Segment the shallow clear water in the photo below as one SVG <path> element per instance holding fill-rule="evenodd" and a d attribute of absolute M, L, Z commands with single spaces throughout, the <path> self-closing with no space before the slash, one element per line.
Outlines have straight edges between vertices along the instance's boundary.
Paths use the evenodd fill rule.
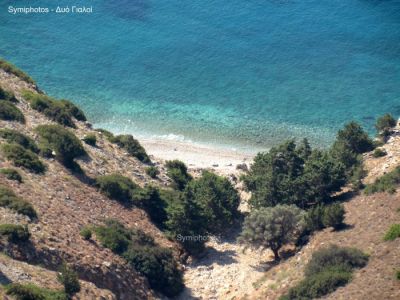
<path fill-rule="evenodd" d="M 36 79 L 40 87 L 52 95 L 62 98 L 69 98 L 81 105 L 95 125 L 121 132 L 130 132 L 140 135 L 158 135 L 210 143 L 230 145 L 243 149 L 267 147 L 289 137 L 309 137 L 315 144 L 326 145 L 331 142 L 337 129 L 347 121 L 355 119 L 372 131 L 375 117 L 385 112 L 400 115 L 400 0 L 230 0 L 191 1 L 161 0 L 79 0 L 69 1 L 47 0 L 22 0 L 0 5 L 0 55 L 26 70 Z M 22 5 L 49 5 L 81 3 L 93 5 L 95 13 L 91 15 L 41 15 L 13 16 L 7 13 L 6 6 L 11 3 Z"/>

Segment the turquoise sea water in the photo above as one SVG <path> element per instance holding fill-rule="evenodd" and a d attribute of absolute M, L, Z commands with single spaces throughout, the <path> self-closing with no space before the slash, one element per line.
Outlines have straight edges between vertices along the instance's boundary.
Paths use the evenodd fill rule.
<path fill-rule="evenodd" d="M 375 117 L 387 111 L 400 116 L 400 0 L 394 0 L 190 0 L 69 0 L 0 1 L 0 55 L 21 67 L 35 78 L 42 89 L 57 97 L 71 99 L 81 105 L 95 125 L 121 132 L 181 138 L 199 142 L 226 145 L 247 150 L 271 146 L 286 138 L 307 136 L 316 144 L 327 145 L 332 141 L 336 130 L 349 120 L 355 119 L 372 131 Z M 93 15 L 9 15 L 7 5 L 16 5 L 49 6 L 81 4 L 93 5 Z"/>

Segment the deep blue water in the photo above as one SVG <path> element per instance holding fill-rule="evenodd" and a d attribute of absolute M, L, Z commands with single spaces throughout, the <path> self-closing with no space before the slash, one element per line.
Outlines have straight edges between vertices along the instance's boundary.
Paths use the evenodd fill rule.
<path fill-rule="evenodd" d="M 177 135 L 195 141 L 231 145 L 241 148 L 267 147 L 287 138 L 307 136 L 316 144 L 326 145 L 331 142 L 337 129 L 350 120 L 357 120 L 372 132 L 375 117 L 385 112 L 400 116 L 400 0 L 189 0 L 73 0 L 69 1 L 47 0 L 19 0 L 0 3 L 0 55 L 21 67 L 35 78 L 42 89 L 57 97 L 70 99 L 81 105 L 96 126 L 143 135 Z M 13 16 L 7 13 L 7 5 L 38 5 L 54 7 L 58 4 L 92 4 L 96 13 L 90 15 L 23 15 Z"/>

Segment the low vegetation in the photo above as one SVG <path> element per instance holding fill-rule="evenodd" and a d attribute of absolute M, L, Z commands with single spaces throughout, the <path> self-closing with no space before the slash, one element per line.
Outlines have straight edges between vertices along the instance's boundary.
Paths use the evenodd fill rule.
<path fill-rule="evenodd" d="M 0 58 L 0 69 L 2 69 L 8 73 L 14 74 L 14 75 L 31 84 L 35 84 L 34 80 L 28 75 L 22 71 L 14 65 L 10 63 L 5 60 Z"/>
<path fill-rule="evenodd" d="M 7 101 L 0 101 L 0 120 L 11 121 L 16 121 L 21 123 L 25 123 L 25 118 L 22 112 L 13 104 Z"/>
<path fill-rule="evenodd" d="M 37 214 L 32 205 L 24 200 L 15 195 L 13 191 L 6 187 L 2 185 L 0 185 L 0 205 L 1 207 L 5 207 L 15 211 L 15 212 L 20 214 L 25 215 L 31 218 L 36 218 Z"/>
<path fill-rule="evenodd" d="M 67 294 L 69 299 L 71 299 L 74 294 L 78 293 L 81 289 L 77 273 L 70 267 L 67 264 L 63 263 L 59 270 L 59 273 L 57 278 L 62 285 L 63 283 L 65 294 Z"/>
<path fill-rule="evenodd" d="M 239 238 L 239 241 L 248 245 L 258 247 L 270 248 L 274 254 L 276 260 L 280 260 L 279 251 L 283 245 L 293 242 L 295 242 L 302 232 L 303 228 L 303 211 L 294 205 L 278 205 L 274 207 L 262 208 L 252 211 L 249 216 L 245 219 L 242 232 Z"/>
<path fill-rule="evenodd" d="M 388 135 L 392 132 L 392 130 L 396 125 L 396 119 L 390 114 L 385 114 L 377 119 L 375 126 L 376 130 L 377 130 L 378 134 L 381 138 L 386 139 Z"/>
<path fill-rule="evenodd" d="M 9 242 L 15 243 L 24 242 L 28 240 L 29 240 L 30 236 L 27 226 L 18 225 L 12 224 L 0 224 L 0 236 L 4 236 L 7 237 Z"/>
<path fill-rule="evenodd" d="M 365 191 L 364 189 L 365 194 L 370 195 L 379 192 L 387 192 L 392 194 L 396 192 L 397 186 L 399 185 L 400 181 L 400 167 L 398 166 L 392 171 L 387 173 L 379 178 L 376 179 L 375 182 L 370 184 L 366 186 Z"/>
<path fill-rule="evenodd" d="M 17 300 L 67 300 L 68 298 L 66 294 L 62 291 L 56 291 L 39 287 L 33 284 L 27 284 L 13 283 L 6 286 L 6 294 L 13 297 Z"/>
<path fill-rule="evenodd" d="M 383 157 L 387 155 L 387 153 L 385 149 L 378 148 L 376 149 L 375 149 L 373 153 L 373 157 L 376 158 Z"/>
<path fill-rule="evenodd" d="M 86 154 L 81 142 L 72 132 L 59 125 L 39 125 L 35 130 L 38 134 L 40 138 L 39 143 L 39 147 L 43 155 L 48 156 L 55 151 L 55 158 L 64 165 L 68 167 L 73 165 L 73 160 L 78 157 Z"/>
<path fill-rule="evenodd" d="M 178 160 L 176 160 L 166 161 L 167 175 L 173 182 L 173 188 L 182 191 L 186 186 L 192 179 L 191 175 L 188 173 L 186 165 L 182 162 Z"/>
<path fill-rule="evenodd" d="M 140 192 L 141 188 L 137 184 L 133 183 L 131 179 L 127 177 L 123 176 L 119 174 L 111 174 L 97 177 L 96 182 L 97 186 L 103 194 L 110 198 L 118 201 L 123 204 L 128 205 L 133 204 L 136 195 Z"/>
<path fill-rule="evenodd" d="M 384 240 L 387 241 L 392 241 L 400 237 L 400 224 L 393 224 L 389 229 L 384 236 Z"/>
<path fill-rule="evenodd" d="M 40 174 L 44 173 L 47 167 L 42 163 L 37 155 L 33 152 L 17 144 L 2 144 L 1 147 L 1 151 L 7 160 L 11 161 L 15 167 L 22 167 L 29 171 L 33 173 Z"/>
<path fill-rule="evenodd" d="M 157 176 L 161 173 L 160 172 L 156 166 L 150 166 L 146 168 L 145 171 L 148 176 L 154 179 L 158 177 Z"/>
<path fill-rule="evenodd" d="M 170 250 L 161 247 L 156 244 L 152 238 L 140 230 L 127 229 L 122 224 L 115 220 L 107 220 L 103 226 L 98 226 L 93 229 L 97 237 L 103 246 L 110 249 L 124 258 L 130 263 L 135 270 L 147 278 L 151 287 L 167 296 L 171 297 L 180 293 L 183 288 L 183 280 L 182 273 L 179 269 L 177 264 Z"/>
<path fill-rule="evenodd" d="M 11 129 L 0 129 L 0 137 L 9 143 L 15 143 L 23 147 L 28 150 L 33 151 L 31 152 L 38 153 L 39 149 L 33 139 L 15 130 Z"/>
<path fill-rule="evenodd" d="M 80 233 L 81 237 L 85 240 L 90 240 L 92 237 L 92 232 L 91 228 L 90 228 L 86 226 L 85 227 L 81 229 Z"/>
<path fill-rule="evenodd" d="M 96 146 L 97 140 L 97 138 L 95 134 L 90 134 L 86 135 L 83 139 L 83 141 L 87 144 L 92 146 Z"/>
<path fill-rule="evenodd" d="M 30 91 L 24 91 L 23 96 L 30 104 L 32 108 L 44 114 L 45 116 L 61 125 L 75 128 L 73 118 L 80 121 L 86 121 L 86 118 L 83 112 L 76 106 L 68 100 L 57 100 L 46 95 L 42 94 L 35 93 Z"/>
<path fill-rule="evenodd" d="M 23 180 L 22 177 L 18 171 L 14 169 L 8 168 L 2 168 L 4 169 L 0 169 L 0 174 L 3 174 L 7 179 L 16 181 L 20 183 L 22 183 Z"/>
<path fill-rule="evenodd" d="M 307 265 L 305 271 L 305 278 L 294 287 L 289 290 L 288 294 L 279 299 L 284 300 L 312 299 L 321 297 L 335 291 L 338 287 L 346 285 L 352 279 L 352 273 L 354 269 L 364 267 L 368 261 L 368 256 L 363 253 L 359 250 L 354 248 L 343 248 L 336 246 L 329 246 L 331 247 L 316 251 Z"/>
<path fill-rule="evenodd" d="M 16 99 L 14 94 L 8 91 L 7 91 L 0 87 L 0 101 L 4 100 L 5 101 L 14 102 L 18 102 L 18 100 Z"/>
<path fill-rule="evenodd" d="M 127 151 L 131 156 L 135 157 L 139 160 L 144 163 L 151 163 L 151 161 L 145 150 L 136 139 L 134 139 L 132 135 L 117 135 L 119 136 L 114 136 L 110 138 L 111 142 L 116 144 L 121 148 Z"/>
<path fill-rule="evenodd" d="M 342 204 L 338 203 L 335 203 L 330 205 L 319 205 L 312 208 L 307 211 L 305 218 L 306 229 L 308 232 L 312 232 L 323 229 L 328 227 L 332 227 L 335 229 L 340 229 L 344 224 L 345 210 Z"/>

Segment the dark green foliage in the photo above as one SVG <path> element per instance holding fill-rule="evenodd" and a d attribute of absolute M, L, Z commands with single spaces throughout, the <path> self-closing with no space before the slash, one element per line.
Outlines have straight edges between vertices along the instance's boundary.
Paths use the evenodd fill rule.
<path fill-rule="evenodd" d="M 136 193 L 136 196 L 134 200 L 137 205 L 146 211 L 153 223 L 155 223 L 159 228 L 163 228 L 164 224 L 167 219 L 167 211 L 166 213 L 167 202 L 164 196 L 165 193 L 154 187 L 150 186 L 143 189 L 142 193 Z"/>
<path fill-rule="evenodd" d="M 239 195 L 227 178 L 222 177 L 208 171 L 204 171 L 202 175 L 199 179 L 190 181 L 187 186 L 184 192 L 184 197 L 197 203 L 206 221 L 207 225 L 207 231 L 215 234 L 220 233 L 229 226 L 233 224 L 234 219 L 238 216 L 238 207 L 240 203 Z"/>
<path fill-rule="evenodd" d="M 160 172 L 156 166 L 150 166 L 145 169 L 146 174 L 152 178 L 157 178 L 157 177 L 160 173 Z"/>
<path fill-rule="evenodd" d="M 139 186 L 131 181 L 128 177 L 123 176 L 119 174 L 113 174 L 101 176 L 96 179 L 96 184 L 99 188 L 101 192 L 105 195 L 110 198 L 118 201 L 124 204 L 132 204 L 132 199 L 136 193 L 140 190 Z"/>
<path fill-rule="evenodd" d="M 343 206 L 344 205 L 337 203 L 326 206 L 324 209 L 323 222 L 323 223 L 325 227 L 333 227 L 334 229 L 338 229 L 343 226 L 344 217 L 345 215 L 345 211 Z"/>
<path fill-rule="evenodd" d="M 379 192 L 387 192 L 392 194 L 396 192 L 397 187 L 400 182 L 400 167 L 396 167 L 394 170 L 376 179 L 374 183 L 367 185 L 364 191 L 366 195 L 368 195 Z"/>
<path fill-rule="evenodd" d="M 398 280 L 400 280 L 400 270 L 397 270 L 395 273 L 395 278 Z"/>
<path fill-rule="evenodd" d="M 350 281 L 352 276 L 351 272 L 346 271 L 336 267 L 331 267 L 315 275 L 307 277 L 305 279 L 298 283 L 296 287 L 290 289 L 288 295 L 284 298 L 280 298 L 286 300 L 313 299 L 318 298 L 333 292 L 339 287 L 346 285 Z"/>
<path fill-rule="evenodd" d="M 83 139 L 83 141 L 87 144 L 92 146 L 96 146 L 97 139 L 96 135 L 92 134 L 90 134 L 86 135 Z"/>
<path fill-rule="evenodd" d="M 106 247 L 125 258 L 135 269 L 138 272 L 147 278 L 152 288 L 170 297 L 177 295 L 183 290 L 183 280 L 182 273 L 179 269 L 177 264 L 170 250 L 157 246 L 152 238 L 140 230 L 131 230 L 127 229 L 120 223 L 114 220 L 107 220 L 105 226 L 99 226 L 95 228 L 96 235 L 102 243 L 104 247 Z"/>
<path fill-rule="evenodd" d="M 378 148 L 376 149 L 375 149 L 373 153 L 373 157 L 376 158 L 382 157 L 387 155 L 387 154 L 386 150 Z"/>
<path fill-rule="evenodd" d="M 118 254 L 122 254 L 127 250 L 130 243 L 131 236 L 131 232 L 125 228 L 122 224 L 114 220 L 106 220 L 105 226 L 99 226 L 94 228 L 94 233 L 95 231 L 97 237 L 100 241 L 103 246 L 109 249 Z"/>
<path fill-rule="evenodd" d="M 18 100 L 16 99 L 14 94 L 5 90 L 0 87 L 0 101 L 2 100 L 12 102 L 18 102 Z"/>
<path fill-rule="evenodd" d="M 5 101 L 0 101 L 0 118 L 1 120 L 10 121 L 16 121 L 21 123 L 25 123 L 25 118 L 22 112 L 13 104 L 9 102 Z"/>
<path fill-rule="evenodd" d="M 17 167 L 21 167 L 25 168 L 31 172 L 39 174 L 44 173 L 47 167 L 40 161 L 38 156 L 34 153 L 28 150 L 17 144 L 4 144 L 1 146 L 1 150 L 6 159 L 10 161 Z"/>
<path fill-rule="evenodd" d="M 30 239 L 30 234 L 27 227 L 26 226 L 10 224 L 1 224 L 0 227 L 0 236 L 5 236 L 7 237 L 9 242 L 17 243 L 20 242 L 24 242 Z"/>
<path fill-rule="evenodd" d="M 44 153 L 46 153 L 54 151 L 56 153 L 55 158 L 66 166 L 72 165 L 73 159 L 86 154 L 81 142 L 73 133 L 63 127 L 59 125 L 41 125 L 35 129 L 38 134 L 40 138 L 39 146 Z"/>
<path fill-rule="evenodd" d="M 385 114 L 377 119 L 375 126 L 376 129 L 379 134 L 381 134 L 386 135 L 392 128 L 396 126 L 396 119 L 390 114 Z"/>
<path fill-rule="evenodd" d="M 151 161 L 145 150 L 136 139 L 134 139 L 132 135 L 117 135 L 119 136 L 115 136 L 110 139 L 111 142 L 116 144 L 120 147 L 127 151 L 131 156 L 136 157 L 136 158 L 144 163 L 151 163 Z"/>
<path fill-rule="evenodd" d="M 0 169 L 0 174 L 4 174 L 7 179 L 16 181 L 20 183 L 22 183 L 22 177 L 18 171 L 14 169 L 6 168 L 2 169 Z"/>
<path fill-rule="evenodd" d="M 111 141 L 114 136 L 112 132 L 111 134 L 111 132 L 104 129 L 98 128 L 100 129 L 94 129 L 98 132 L 103 135 L 110 141 Z"/>
<path fill-rule="evenodd" d="M 31 204 L 16 196 L 14 192 L 8 188 L 4 186 L 0 185 L 0 205 L 1 207 L 5 207 L 15 211 L 20 214 L 25 215 L 31 218 L 36 218 L 37 216 L 36 212 Z"/>
<path fill-rule="evenodd" d="M 81 121 L 87 121 L 87 119 L 83 111 L 69 100 L 59 100 L 60 104 L 64 107 L 64 109 L 69 115 L 73 116 L 76 120 Z"/>
<path fill-rule="evenodd" d="M 80 234 L 84 240 L 90 240 L 92 236 L 92 230 L 88 227 L 84 227 L 80 232 Z"/>
<path fill-rule="evenodd" d="M 400 224 L 393 224 L 389 229 L 384 236 L 384 240 L 387 241 L 392 241 L 400 237 Z"/>
<path fill-rule="evenodd" d="M 68 298 L 66 294 L 62 291 L 56 291 L 43 288 L 37 286 L 32 284 L 26 284 L 12 283 L 6 287 L 6 294 L 12 296 L 17 300 L 67 300 Z"/>
<path fill-rule="evenodd" d="M 171 160 L 173 161 L 168 161 L 166 162 L 167 174 L 169 178 L 173 181 L 173 187 L 178 190 L 183 190 L 186 186 L 192 179 L 191 175 L 189 174 L 188 174 L 186 165 L 182 162 L 178 160 Z"/>
<path fill-rule="evenodd" d="M 323 205 L 317 205 L 317 206 L 310 208 L 307 212 L 305 216 L 305 226 L 307 231 L 309 232 L 313 232 L 325 228 L 323 221 L 324 214 L 325 210 L 325 206 Z"/>
<path fill-rule="evenodd" d="M 341 248 L 333 245 L 328 248 L 319 250 L 314 253 L 310 262 L 306 265 L 305 274 L 305 279 L 300 282 L 294 287 L 289 290 L 288 294 L 282 297 L 281 299 L 289 300 L 308 299 L 313 299 L 321 297 L 335 291 L 338 287 L 346 285 L 351 280 L 353 269 L 364 267 L 368 261 L 368 256 L 363 253 L 359 250 L 354 248 Z"/>
<path fill-rule="evenodd" d="M 65 100 L 57 100 L 43 94 L 34 93 L 29 91 L 24 91 L 23 96 L 30 104 L 32 108 L 42 113 L 47 117 L 52 120 L 64 126 L 75 128 L 75 125 L 73 119 L 74 118 L 81 121 L 86 121 L 86 118 L 83 112 L 76 106 L 69 101 Z"/>
<path fill-rule="evenodd" d="M 8 62 L 3 59 L 0 59 L 0 69 L 2 69 L 7 72 L 15 75 L 25 81 L 32 84 L 35 84 L 34 80 L 29 76 L 25 73 L 19 69 L 14 65 Z"/>
<path fill-rule="evenodd" d="M 281 145 L 273 148 L 267 153 L 260 153 L 256 156 L 249 172 L 243 179 L 247 189 L 252 192 L 251 205 L 256 208 L 272 206 L 279 204 L 295 204 L 301 208 L 306 208 L 329 200 L 332 193 L 339 190 L 345 184 L 345 167 L 333 158 L 328 153 L 317 150 L 310 152 L 304 141 L 298 148 L 294 141 L 288 141 Z"/>
<path fill-rule="evenodd" d="M 363 130 L 361 126 L 355 122 L 351 122 L 346 124 L 344 128 L 338 132 L 335 143 L 333 147 L 334 148 L 342 144 L 347 150 L 357 154 L 361 154 L 373 150 L 374 146 L 373 141 L 369 138 L 367 133 Z"/>
<path fill-rule="evenodd" d="M 274 207 L 263 208 L 251 211 L 250 215 L 245 219 L 242 232 L 239 238 L 239 241 L 252 246 L 269 248 L 273 251 L 276 260 L 279 260 L 279 251 L 282 246 L 291 242 L 295 242 L 298 237 L 301 233 L 303 228 L 303 220 L 304 214 L 297 206 L 278 205 Z"/>
<path fill-rule="evenodd" d="M 58 278 L 59 282 L 63 284 L 65 293 L 70 297 L 79 292 L 81 288 L 80 285 L 77 273 L 71 268 L 68 265 L 64 264 L 60 267 Z"/>
<path fill-rule="evenodd" d="M 36 153 L 40 152 L 34 140 L 27 136 L 15 130 L 11 129 L 0 129 L 0 137 L 4 139 L 9 143 L 14 143 L 18 144 L 26 149 L 31 151 L 35 153 Z"/>
<path fill-rule="evenodd" d="M 368 256 L 361 251 L 355 248 L 343 247 L 339 247 L 335 245 L 331 245 L 330 247 L 321 249 L 313 253 L 312 257 L 305 269 L 305 276 L 311 276 L 321 272 L 327 268 L 337 266 L 350 270 L 354 268 L 362 268 L 367 264 L 368 260 Z"/>
<path fill-rule="evenodd" d="M 362 163 L 360 163 L 353 167 L 351 171 L 351 175 L 349 179 L 349 180 L 352 185 L 354 191 L 358 191 L 364 187 L 362 180 L 367 175 L 367 171 L 364 168 Z"/>

